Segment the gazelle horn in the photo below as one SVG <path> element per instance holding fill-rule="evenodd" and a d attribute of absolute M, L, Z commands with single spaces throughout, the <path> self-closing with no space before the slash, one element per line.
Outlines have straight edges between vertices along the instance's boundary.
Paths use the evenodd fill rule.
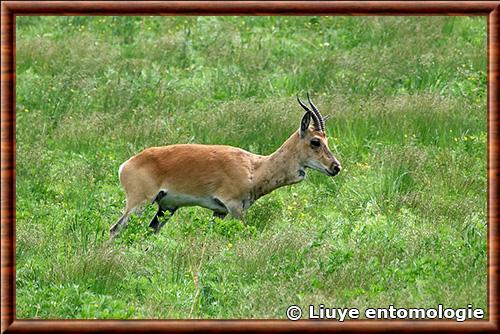
<path fill-rule="evenodd" d="M 297 94 L 297 100 L 303 109 L 310 113 L 312 117 L 314 126 L 316 131 L 323 131 L 321 120 L 318 117 L 317 113 L 313 111 L 310 110 L 300 99 Z"/>

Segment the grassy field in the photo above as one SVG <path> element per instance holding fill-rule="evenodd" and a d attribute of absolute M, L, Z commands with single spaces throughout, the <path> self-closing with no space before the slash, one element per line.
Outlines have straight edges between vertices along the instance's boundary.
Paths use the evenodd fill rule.
<path fill-rule="evenodd" d="M 486 18 L 475 17 L 77 17 L 17 17 L 17 134 L 16 305 L 19 318 L 284 318 L 287 305 L 324 304 L 329 307 L 435 307 L 440 303 L 447 307 L 487 307 L 486 210 Z M 310 91 L 322 113 L 330 116 L 327 125 L 331 148 L 345 169 L 334 179 L 310 170 L 305 182 L 280 189 L 260 200 L 248 211 L 245 224 L 233 219 L 211 221 L 211 211 L 199 208 L 182 208 L 156 236 L 149 231 L 148 224 L 156 209 L 152 206 L 136 217 L 113 243 L 108 243 L 108 229 L 120 216 L 125 200 L 117 175 L 119 164 L 146 147 L 180 143 L 230 144 L 260 154 L 271 154 L 298 127 L 303 113 L 294 96 Z"/>

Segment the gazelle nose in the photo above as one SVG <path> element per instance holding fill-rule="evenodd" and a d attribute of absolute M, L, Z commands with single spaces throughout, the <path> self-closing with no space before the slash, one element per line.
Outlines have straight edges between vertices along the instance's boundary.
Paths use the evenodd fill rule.
<path fill-rule="evenodd" d="M 331 168 L 330 169 L 330 175 L 333 176 L 337 175 L 341 170 L 341 166 L 337 164 L 332 164 Z"/>

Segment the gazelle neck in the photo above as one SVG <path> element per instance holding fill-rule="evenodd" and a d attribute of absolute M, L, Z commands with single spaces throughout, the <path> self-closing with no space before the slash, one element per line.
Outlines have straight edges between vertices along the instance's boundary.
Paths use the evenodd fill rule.
<path fill-rule="evenodd" d="M 301 157 L 299 153 L 298 146 L 300 138 L 297 131 L 285 141 L 281 147 L 272 154 L 264 157 L 260 165 L 255 171 L 253 192 L 252 196 L 254 200 L 280 187 L 297 183 L 303 180 L 305 176 L 305 171 L 301 161 Z"/>

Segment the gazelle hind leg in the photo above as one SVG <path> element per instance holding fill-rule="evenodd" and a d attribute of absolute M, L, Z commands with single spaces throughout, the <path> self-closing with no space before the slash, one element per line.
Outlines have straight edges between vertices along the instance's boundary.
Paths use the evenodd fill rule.
<path fill-rule="evenodd" d="M 132 212 L 125 212 L 121 217 L 110 229 L 110 239 L 114 239 L 119 233 L 123 227 L 124 227 L 128 224 L 128 220 L 131 213 Z"/>
<path fill-rule="evenodd" d="M 110 239 L 114 239 L 119 233 L 128 223 L 129 218 L 131 213 L 132 213 L 140 206 L 142 202 L 145 202 L 141 199 L 132 199 L 127 198 L 127 204 L 124 213 L 121 217 L 110 229 Z"/>
<path fill-rule="evenodd" d="M 160 202 L 163 197 L 167 195 L 167 191 L 162 189 L 155 197 L 152 201 L 152 203 L 157 203 L 158 205 L 158 210 L 157 212 L 151 221 L 149 225 L 149 227 L 153 229 L 156 234 L 159 230 L 159 218 L 164 216 L 164 214 L 166 210 L 161 207 Z"/>
<path fill-rule="evenodd" d="M 157 212 L 151 221 L 149 225 L 149 227 L 153 229 L 156 232 L 160 231 L 159 230 L 159 218 L 164 216 L 164 212 L 166 212 L 159 206 Z"/>
<path fill-rule="evenodd" d="M 177 208 L 173 208 L 163 211 L 163 212 L 167 211 L 169 212 L 169 216 L 168 217 L 163 219 L 163 220 L 160 224 L 155 227 L 153 227 L 155 231 L 155 233 L 158 233 L 161 229 L 174 214 L 176 212 Z M 158 210 L 162 210 L 161 208 Z M 163 217 L 163 214 L 162 215 Z"/>

